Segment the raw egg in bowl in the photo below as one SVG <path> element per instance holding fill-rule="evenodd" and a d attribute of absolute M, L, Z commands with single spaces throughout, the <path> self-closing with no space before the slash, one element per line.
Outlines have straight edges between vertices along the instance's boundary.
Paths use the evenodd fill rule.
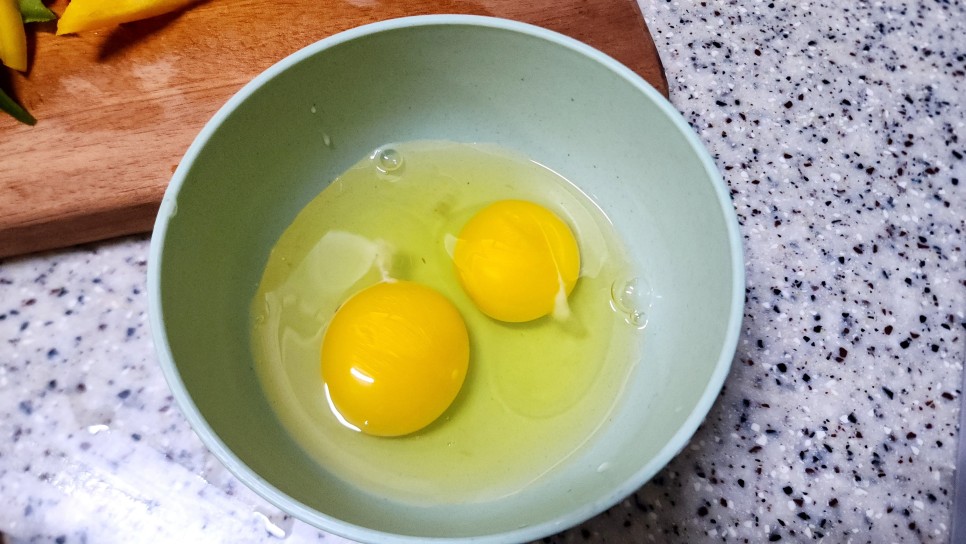
<path fill-rule="evenodd" d="M 149 279 L 152 327 L 161 364 L 179 406 L 204 443 L 241 481 L 288 513 L 327 531 L 362 542 L 460 541 L 513 542 L 537 539 L 592 517 L 641 487 L 685 445 L 713 403 L 730 367 L 742 315 L 744 280 L 736 220 L 727 191 L 708 155 L 675 108 L 630 70 L 590 47 L 547 30 L 506 20 L 469 16 L 423 16 L 375 23 L 327 38 L 281 61 L 244 87 L 206 125 L 181 162 L 164 197 L 152 240 Z"/>

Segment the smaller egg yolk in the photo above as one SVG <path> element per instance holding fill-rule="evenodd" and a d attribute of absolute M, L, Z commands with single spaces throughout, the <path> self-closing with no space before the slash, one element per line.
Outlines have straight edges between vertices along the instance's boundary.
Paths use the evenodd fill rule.
<path fill-rule="evenodd" d="M 507 322 L 526 322 L 559 311 L 576 284 L 580 267 L 580 257 L 577 242 L 571 229 L 553 212 L 535 203 L 518 200 L 506 200 L 493 203 L 481 210 L 469 220 L 460 233 L 453 250 L 453 258 L 459 279 L 466 292 L 483 313 L 495 319 Z"/>
<path fill-rule="evenodd" d="M 460 390 L 468 369 L 469 343 L 466 325 L 457 308 L 445 297 L 433 289 L 413 282 L 399 281 L 378 283 L 350 297 L 338 310 L 327 327 L 321 349 L 321 373 L 331 405 L 341 419 L 365 433 L 378 436 L 401 436 L 420 430 L 434 421 L 450 406 Z"/>

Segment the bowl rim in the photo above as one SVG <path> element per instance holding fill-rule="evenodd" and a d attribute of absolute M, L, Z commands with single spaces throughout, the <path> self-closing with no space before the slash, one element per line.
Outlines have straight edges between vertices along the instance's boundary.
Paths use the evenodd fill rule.
<path fill-rule="evenodd" d="M 182 413 L 202 442 L 232 474 L 262 498 L 291 515 L 322 530 L 353 540 L 406 544 L 421 542 L 448 543 L 491 543 L 535 540 L 580 524 L 618 503 L 644 485 L 686 446 L 712 407 L 730 370 L 741 330 L 744 307 L 745 276 L 743 251 L 738 222 L 729 191 L 712 158 L 697 135 L 674 106 L 639 75 L 603 52 L 566 35 L 531 24 L 489 16 L 449 14 L 400 17 L 366 24 L 328 36 L 285 57 L 255 77 L 231 97 L 206 123 L 179 163 L 164 194 L 154 226 L 150 244 L 147 275 L 148 311 L 155 348 L 163 374 Z M 515 32 L 551 42 L 598 63 L 626 81 L 654 103 L 683 136 L 701 163 L 714 190 L 726 224 L 731 260 L 732 281 L 728 323 L 717 361 L 704 390 L 686 420 L 656 455 L 629 478 L 600 499 L 582 505 L 554 519 L 537 524 L 488 535 L 464 537 L 423 537 L 391 533 L 350 523 L 313 509 L 286 494 L 257 474 L 228 448 L 209 425 L 188 393 L 173 358 L 164 325 L 160 291 L 161 265 L 169 222 L 176 212 L 176 199 L 193 164 L 208 141 L 232 112 L 262 86 L 297 63 L 338 45 L 377 33 L 421 26 L 458 26 L 481 27 Z"/>

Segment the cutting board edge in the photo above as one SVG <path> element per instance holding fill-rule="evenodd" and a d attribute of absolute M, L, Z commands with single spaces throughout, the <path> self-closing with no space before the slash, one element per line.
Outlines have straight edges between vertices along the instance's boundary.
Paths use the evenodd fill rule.
<path fill-rule="evenodd" d="M 143 202 L 122 208 L 106 209 L 87 214 L 74 214 L 67 220 L 55 218 L 0 230 L 0 259 L 25 256 L 51 250 L 62 249 L 92 242 L 102 241 L 126 236 L 151 232 L 160 206 L 160 202 Z"/>

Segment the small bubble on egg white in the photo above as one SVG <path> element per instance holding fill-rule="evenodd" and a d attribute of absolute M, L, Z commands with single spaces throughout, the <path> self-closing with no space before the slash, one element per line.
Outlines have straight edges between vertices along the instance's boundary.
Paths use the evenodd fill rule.
<path fill-rule="evenodd" d="M 652 301 L 652 291 L 649 283 L 641 278 L 635 277 L 630 279 L 619 279 L 612 284 L 610 305 L 615 311 L 623 314 L 626 323 L 640 329 L 644 328 L 648 322 L 648 314 Z"/>
<path fill-rule="evenodd" d="M 372 157 L 375 162 L 376 168 L 380 173 L 385 174 L 401 173 L 400 171 L 404 163 L 403 156 L 396 150 L 392 148 L 383 148 L 375 151 Z"/>

